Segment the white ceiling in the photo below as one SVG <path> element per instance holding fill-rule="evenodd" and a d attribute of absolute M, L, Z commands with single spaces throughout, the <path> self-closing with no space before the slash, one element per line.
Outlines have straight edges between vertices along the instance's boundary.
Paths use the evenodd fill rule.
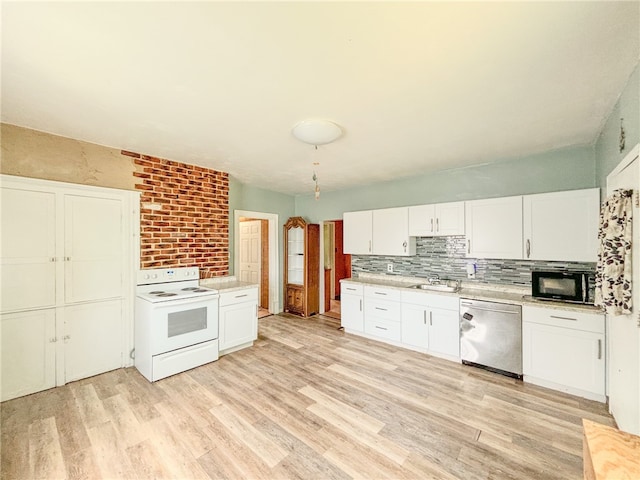
<path fill-rule="evenodd" d="M 447 168 L 477 164 L 574 145 L 593 144 L 640 56 L 640 2 L 259 2 L 2 2 L 2 121 L 73 138 L 226 171 L 243 182 L 290 194 L 311 193 L 314 167 L 324 192 Z M 315 150 L 291 136 L 291 127 L 306 118 L 325 118 L 342 125 L 344 136 Z"/>

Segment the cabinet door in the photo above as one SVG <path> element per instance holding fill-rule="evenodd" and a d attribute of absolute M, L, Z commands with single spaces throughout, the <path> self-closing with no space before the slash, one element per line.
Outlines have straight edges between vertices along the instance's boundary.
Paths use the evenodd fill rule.
<path fill-rule="evenodd" d="M 363 295 L 353 295 L 344 293 L 344 288 L 343 286 L 341 297 L 341 326 L 346 330 L 351 331 L 364 332 L 364 320 Z"/>
<path fill-rule="evenodd" d="M 33 308 L 51 307 L 55 305 L 56 255 L 56 231 L 55 194 L 48 192 L 2 188 L 1 203 L 1 256 L 1 301 L 2 311 L 8 311 Z"/>
<path fill-rule="evenodd" d="M 465 203 L 465 215 L 467 243 L 467 257 L 476 258 L 521 259 L 523 242 L 522 219 L 522 196 L 470 201 Z"/>
<path fill-rule="evenodd" d="M 65 303 L 72 303 L 120 297 L 124 294 L 124 276 L 123 253 L 125 249 L 123 231 L 123 200 L 115 198 L 104 198 L 75 195 L 65 195 L 65 282 L 64 299 Z"/>
<path fill-rule="evenodd" d="M 442 236 L 465 235 L 465 209 L 464 202 L 450 202 L 448 203 L 437 204 L 435 207 L 435 232 L 436 236 Z"/>
<path fill-rule="evenodd" d="M 372 254 L 372 211 L 359 211 L 357 212 L 345 212 L 343 215 L 343 250 L 345 254 Z"/>
<path fill-rule="evenodd" d="M 64 317 L 64 333 L 62 339 L 64 343 L 64 363 L 65 381 L 68 382 L 123 367 L 123 351 L 122 299 L 70 306 L 61 309 Z"/>
<path fill-rule="evenodd" d="M 5 314 L 0 317 L 1 339 L 1 401 L 3 401 L 54 387 L 56 383 L 55 356 L 55 309 L 46 309 L 34 311 L 10 314 Z"/>
<path fill-rule="evenodd" d="M 220 350 L 224 350 L 248 343 L 253 342 L 257 337 L 257 301 L 251 301 L 220 307 L 219 328 L 219 346 Z"/>
<path fill-rule="evenodd" d="M 605 395 L 605 368 L 604 335 L 597 333 L 570 329 L 535 323 L 523 322 L 523 370 L 524 374 L 564 386 L 589 392 L 599 395 Z"/>
<path fill-rule="evenodd" d="M 304 312 L 304 296 L 303 287 L 291 285 L 287 285 L 286 290 L 287 290 L 286 299 L 286 310 L 294 313 L 303 314 Z"/>
<path fill-rule="evenodd" d="M 523 196 L 524 218 L 524 258 L 535 260 L 578 261 L 591 262 L 597 261 L 597 242 L 599 211 L 599 189 L 592 189 L 529 195 Z"/>
<path fill-rule="evenodd" d="M 408 207 L 400 207 L 386 209 L 374 210 L 372 218 L 372 233 L 373 254 L 378 255 L 387 255 L 402 256 L 415 255 L 415 237 L 409 237 L 409 218 Z"/>
<path fill-rule="evenodd" d="M 429 312 L 429 351 L 455 357 L 459 357 L 460 340 L 459 333 L 459 324 L 458 311 L 431 309 Z"/>
<path fill-rule="evenodd" d="M 408 207 L 409 221 L 409 236 L 432 236 L 436 235 L 436 210 L 435 205 L 420 205 L 416 206 L 412 206 Z"/>
<path fill-rule="evenodd" d="M 428 307 L 419 305 L 409 304 L 403 303 L 401 317 L 401 343 L 427 350 L 429 344 Z"/>

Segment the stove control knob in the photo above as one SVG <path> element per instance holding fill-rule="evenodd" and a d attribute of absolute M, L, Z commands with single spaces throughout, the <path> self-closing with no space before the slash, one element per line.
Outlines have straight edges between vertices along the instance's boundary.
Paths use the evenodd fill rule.
<path fill-rule="evenodd" d="M 145 274 L 144 277 L 144 279 L 149 279 L 150 277 L 150 275 L 149 274 Z"/>
<path fill-rule="evenodd" d="M 153 274 L 152 277 L 152 278 L 156 279 L 154 278 L 157 278 L 158 275 L 157 274 Z"/>

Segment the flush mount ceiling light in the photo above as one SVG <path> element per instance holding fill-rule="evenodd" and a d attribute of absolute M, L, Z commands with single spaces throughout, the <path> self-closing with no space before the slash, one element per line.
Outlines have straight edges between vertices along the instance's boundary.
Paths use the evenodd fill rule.
<path fill-rule="evenodd" d="M 315 146 L 327 144 L 332 142 L 339 138 L 342 134 L 342 129 L 335 123 L 328 120 L 318 119 L 308 119 L 300 122 L 295 125 L 292 130 L 294 137 L 301 141 Z"/>

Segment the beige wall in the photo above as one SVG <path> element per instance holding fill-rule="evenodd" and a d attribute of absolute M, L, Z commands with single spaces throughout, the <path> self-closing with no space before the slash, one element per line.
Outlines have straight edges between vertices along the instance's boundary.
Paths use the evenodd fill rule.
<path fill-rule="evenodd" d="M 3 123 L 0 124 L 1 146 L 0 173 L 4 174 L 51 180 L 80 184 L 135 190 L 134 164 L 132 158 L 121 154 L 120 150 Z"/>

